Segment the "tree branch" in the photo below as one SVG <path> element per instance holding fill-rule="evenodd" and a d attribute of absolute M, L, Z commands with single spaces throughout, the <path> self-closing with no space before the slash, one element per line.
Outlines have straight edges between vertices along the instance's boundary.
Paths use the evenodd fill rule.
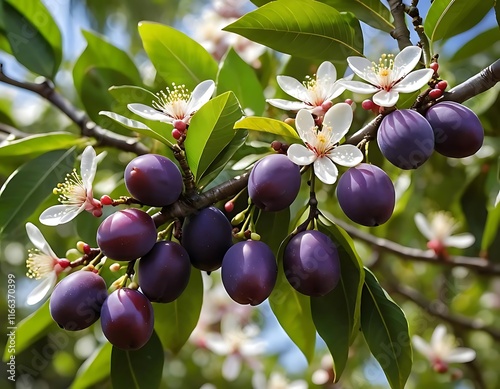
<path fill-rule="evenodd" d="M 500 80 L 500 58 L 479 73 L 451 89 L 451 90 L 445 93 L 442 98 L 437 101 L 438 102 L 447 100 L 448 101 L 453 101 L 461 103 L 477 95 L 482 93 L 495 86 Z"/>
<path fill-rule="evenodd" d="M 405 16 L 405 7 L 402 0 L 388 0 L 391 12 L 394 18 L 394 23 L 395 29 L 390 33 L 393 38 L 397 40 L 399 49 L 401 52 L 405 47 L 413 45 L 410 39 L 410 32 L 406 25 Z"/>
<path fill-rule="evenodd" d="M 91 137 L 95 138 L 100 146 L 107 146 L 134 153 L 139 155 L 148 153 L 149 149 L 141 143 L 137 139 L 116 134 L 99 126 L 90 119 L 87 114 L 73 106 L 69 101 L 57 92 L 52 84 L 48 80 L 41 83 L 24 82 L 16 80 L 9 77 L 4 73 L 2 64 L 0 64 L 0 81 L 13 86 L 35 93 L 49 101 L 63 113 L 79 127 L 82 136 Z"/>
<path fill-rule="evenodd" d="M 486 325 L 481 320 L 475 319 L 470 319 L 464 316 L 451 313 L 448 307 L 442 302 L 438 300 L 429 301 L 416 290 L 407 286 L 393 283 L 389 286 L 391 291 L 400 295 L 413 302 L 431 315 L 439 318 L 453 325 L 453 326 L 461 329 L 483 331 L 487 333 L 495 340 L 500 342 L 500 329 Z"/>
<path fill-rule="evenodd" d="M 3 133 L 8 135 L 6 136 L 13 135 L 16 139 L 24 138 L 33 134 L 31 134 L 24 132 L 21 131 L 9 125 L 4 123 L 0 123 L 0 133 Z"/>
<path fill-rule="evenodd" d="M 479 257 L 451 256 L 446 260 L 438 259 L 430 249 L 426 251 L 401 245 L 392 241 L 382 238 L 377 237 L 368 233 L 361 231 L 354 227 L 338 219 L 330 217 L 333 222 L 344 229 L 353 237 L 377 247 L 377 249 L 395 254 L 402 259 L 430 263 L 444 266 L 453 267 L 461 266 L 472 270 L 478 273 L 489 275 L 500 275 L 500 265 L 491 263 L 487 260 Z"/>

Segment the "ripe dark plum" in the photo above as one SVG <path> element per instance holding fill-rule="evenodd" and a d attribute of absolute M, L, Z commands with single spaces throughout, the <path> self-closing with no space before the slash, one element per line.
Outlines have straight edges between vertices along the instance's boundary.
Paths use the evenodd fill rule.
<path fill-rule="evenodd" d="M 337 248 L 330 238 L 321 232 L 314 230 L 307 230 L 299 233 L 290 239 L 285 249 L 283 259 L 283 266 L 285 275 L 291 285 L 298 291 L 303 294 L 310 296 L 322 296 L 328 293 L 336 287 L 340 278 L 340 263 Z"/>
<path fill-rule="evenodd" d="M 108 296 L 102 307 L 101 314 L 101 324 L 103 333 L 110 343 L 119 348 L 125 350 L 135 350 L 144 346 L 150 338 L 153 332 L 154 322 L 154 315 L 153 308 L 148 298 L 138 291 L 133 289 L 125 288 L 116 290 Z"/>
<path fill-rule="evenodd" d="M 473 155 L 479 150 L 483 143 L 484 137 L 484 131 L 480 121 L 476 114 L 468 108 L 458 103 L 449 101 L 445 101 L 437 104 L 428 109 L 426 113 L 426 118 L 429 122 L 435 134 L 435 150 L 445 156 L 455 158 L 461 158 Z"/>
<path fill-rule="evenodd" d="M 354 167 L 350 168 L 340 177 L 337 187 L 337 196 L 339 204 L 346 215 L 353 221 L 359 224 L 367 226 L 377 226 L 386 222 L 391 216 L 394 209 L 395 201 L 395 190 L 392 182 L 386 173 L 382 169 L 370 164 L 362 163 Z"/>
<path fill-rule="evenodd" d="M 53 319 L 60 327 L 71 331 L 84 329 L 88 327 L 98 320 L 100 316 L 101 307 L 107 296 L 107 290 L 105 282 L 103 278 L 97 274 L 90 271 L 78 271 L 69 275 L 58 283 L 52 293 L 49 304 L 49 310 Z"/>
<path fill-rule="evenodd" d="M 179 197 L 183 188 L 183 180 L 179 169 L 171 160 L 163 156 L 154 154 L 145 154 L 135 158 L 125 167 L 124 177 L 126 188 L 133 197 L 144 204 L 152 206 L 165 206 L 174 203 Z"/>
<path fill-rule="evenodd" d="M 187 251 L 192 265 L 201 270 L 210 272 L 216 270 L 221 266 L 223 258 L 228 249 L 232 246 L 232 227 L 229 221 L 223 213 L 217 208 L 212 206 L 203 209 L 187 218 L 183 226 L 182 233 L 182 245 Z"/>
<path fill-rule="evenodd" d="M 102 222 L 97 231 L 97 243 L 105 256 L 118 261 L 130 261 L 142 256 L 151 250 L 156 241 L 157 234 L 154 222 L 148 214 L 136 208 L 128 208 L 130 209 L 121 210 L 110 215 Z"/>
<path fill-rule="evenodd" d="M 256 206 L 266 211 L 280 211 L 290 206 L 297 196 L 300 188 L 301 179 L 299 167 L 289 160 L 288 157 L 282 154 L 273 154 L 265 157 L 258 161 L 254 166 L 249 176 L 248 185 L 249 196 Z"/>
<path fill-rule="evenodd" d="M 385 116 L 382 121 L 377 134 L 377 141 L 380 149 L 385 158 L 398 167 L 405 170 L 414 169 L 422 165 L 431 155 L 434 149 L 434 133 L 430 124 L 423 116 L 414 110 L 406 109 L 397 110 Z"/>
<path fill-rule="evenodd" d="M 142 292 L 150 301 L 155 302 L 167 303 L 173 301 L 178 298 L 187 286 L 190 277 L 191 265 L 187 251 L 179 243 L 168 241 L 161 241 L 156 243 L 150 251 L 140 259 L 138 268 L 139 282 Z"/>
<path fill-rule="evenodd" d="M 226 291 L 233 300 L 241 304 L 249 304 L 254 306 L 263 302 L 271 293 L 276 282 L 277 276 L 277 266 L 275 257 L 268 245 L 260 241 L 247 240 L 236 243 L 227 251 L 222 263 L 221 278 Z"/>

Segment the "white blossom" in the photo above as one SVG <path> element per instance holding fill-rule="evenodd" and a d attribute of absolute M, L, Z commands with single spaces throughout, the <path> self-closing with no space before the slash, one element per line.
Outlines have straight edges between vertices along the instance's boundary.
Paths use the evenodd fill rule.
<path fill-rule="evenodd" d="M 475 351 L 472 349 L 464 347 L 455 347 L 456 343 L 455 337 L 451 334 L 447 334 L 445 325 L 440 324 L 435 329 L 431 338 L 430 343 L 428 343 L 419 336 L 415 335 L 412 338 L 413 347 L 428 359 L 434 369 L 438 372 L 442 373 L 447 371 L 449 363 L 464 363 L 469 362 L 475 359 L 476 355 Z"/>
<path fill-rule="evenodd" d="M 297 111 L 301 109 L 306 109 L 317 116 L 322 117 L 332 105 L 332 100 L 344 92 L 346 88 L 339 84 L 341 80 L 350 80 L 353 76 L 343 79 L 337 81 L 337 72 L 335 67 L 331 62 L 325 61 L 319 67 L 315 78 L 308 77 L 303 83 L 292 77 L 281 75 L 277 77 L 277 81 L 282 90 L 299 101 L 292 101 L 281 99 L 266 99 L 268 103 L 278 108 L 285 110 Z"/>
<path fill-rule="evenodd" d="M 31 250 L 28 256 L 26 263 L 28 269 L 27 276 L 33 279 L 40 280 L 40 283 L 28 294 L 27 301 L 27 305 L 33 305 L 39 302 L 53 289 L 57 282 L 58 275 L 68 267 L 70 263 L 67 259 L 62 259 L 58 258 L 49 245 L 40 230 L 33 223 L 26 223 L 26 229 L 28 237 L 32 243 L 36 248 L 36 250 Z"/>
<path fill-rule="evenodd" d="M 378 105 L 384 107 L 391 107 L 395 105 L 399 98 L 399 93 L 410 93 L 418 90 L 428 83 L 434 72 L 432 69 L 423 69 L 412 71 L 420 60 L 422 49 L 415 46 L 410 46 L 405 48 L 395 56 L 383 54 L 378 63 L 372 62 L 363 57 L 348 57 L 347 60 L 353 72 L 368 83 L 357 81 L 341 81 L 342 86 L 353 92 L 364 94 L 374 94 L 373 98 L 373 102 Z"/>
<path fill-rule="evenodd" d="M 334 163 L 348 167 L 353 167 L 360 163 L 363 159 L 363 154 L 356 146 L 350 145 L 337 145 L 347 132 L 352 122 L 353 116 L 352 110 L 349 104 L 345 103 L 338 103 L 328 110 L 324 117 L 322 127 L 318 128 L 315 124 L 314 118 L 308 110 L 300 110 L 297 115 L 295 122 L 298 133 L 305 145 L 297 144 L 292 144 L 289 148 L 287 153 L 290 160 L 296 164 L 301 166 L 313 164 L 315 175 L 323 182 L 327 184 L 333 184 L 337 180 L 338 170 Z"/>
<path fill-rule="evenodd" d="M 53 193 L 59 195 L 59 199 L 61 205 L 52 206 L 47 209 L 40 215 L 39 219 L 42 224 L 50 226 L 55 226 L 66 223 L 72 220 L 83 211 L 87 211 L 98 217 L 102 215 L 102 205 L 99 200 L 93 198 L 93 190 L 92 185 L 96 172 L 98 159 L 95 151 L 92 146 L 87 146 L 82 154 L 81 159 L 80 175 L 74 170 L 68 175 L 63 183 L 59 183 Z"/>

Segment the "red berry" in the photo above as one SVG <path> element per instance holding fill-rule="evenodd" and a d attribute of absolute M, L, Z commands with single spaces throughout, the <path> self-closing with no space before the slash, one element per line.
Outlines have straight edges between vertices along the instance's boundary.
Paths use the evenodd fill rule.
<path fill-rule="evenodd" d="M 350 105 L 352 105 L 354 101 L 351 99 L 346 99 L 345 102 L 346 103 Z"/>
<path fill-rule="evenodd" d="M 429 67 L 436 73 L 437 73 L 439 68 L 439 64 L 436 62 L 432 62 L 434 63 L 431 63 Z"/>
<path fill-rule="evenodd" d="M 187 127 L 186 123 L 184 121 L 180 120 L 175 120 L 173 123 L 174 128 L 181 132 L 181 133 L 185 131 Z"/>
<path fill-rule="evenodd" d="M 441 89 L 433 89 L 428 93 L 429 98 L 434 99 L 436 99 L 442 96 L 443 92 Z"/>
<path fill-rule="evenodd" d="M 89 255 L 91 252 L 91 248 L 89 244 L 85 243 L 83 246 L 83 250 L 84 254 Z"/>
<path fill-rule="evenodd" d="M 229 201 L 225 203 L 224 208 L 227 213 L 228 211 L 228 213 L 233 211 L 234 209 L 234 203 L 231 201 Z"/>
<path fill-rule="evenodd" d="M 436 88 L 441 90 L 444 91 L 448 86 L 448 85 L 447 81 L 443 80 L 441 81 L 440 81 L 436 84 Z"/>
<path fill-rule="evenodd" d="M 174 139 L 178 140 L 180 139 L 182 135 L 181 131 L 177 130 L 179 129 L 174 128 L 172 131 L 172 135 Z"/>
<path fill-rule="evenodd" d="M 371 110 L 373 109 L 375 105 L 372 100 L 368 99 L 367 99 L 363 101 L 361 105 L 364 110 Z"/>
<path fill-rule="evenodd" d="M 92 211 L 92 215 L 95 217 L 101 217 L 103 213 L 102 209 L 101 208 L 97 208 L 99 209 L 96 209 Z"/>
<path fill-rule="evenodd" d="M 271 147 L 276 151 L 279 151 L 281 149 L 282 145 L 282 143 L 278 141 L 277 142 L 276 140 L 271 143 Z"/>
<path fill-rule="evenodd" d="M 103 195 L 100 199 L 102 205 L 112 205 L 113 203 L 113 199 L 108 195 Z"/>
<path fill-rule="evenodd" d="M 321 104 L 322 111 L 323 110 L 325 112 L 329 110 L 333 105 L 332 101 L 326 101 Z"/>

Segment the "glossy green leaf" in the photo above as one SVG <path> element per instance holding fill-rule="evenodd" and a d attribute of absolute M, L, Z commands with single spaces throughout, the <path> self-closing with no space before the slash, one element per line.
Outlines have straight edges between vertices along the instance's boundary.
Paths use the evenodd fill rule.
<path fill-rule="evenodd" d="M 294 128 L 282 121 L 274 119 L 263 117 L 250 117 L 246 117 L 240 120 L 235 124 L 234 129 L 244 129 L 257 131 L 270 133 L 289 138 L 293 138 L 299 140 L 300 138 Z"/>
<path fill-rule="evenodd" d="M 290 236 L 282 242 L 277 256 L 278 264 L 278 275 L 276 284 L 269 298 L 270 306 L 278 321 L 290 338 L 298 347 L 304 355 L 310 364 L 314 356 L 316 329 L 312 318 L 311 311 L 310 298 L 300 293 L 293 288 L 288 281 L 284 273 L 283 266 L 283 253 Z"/>
<path fill-rule="evenodd" d="M 111 358 L 111 377 L 113 388 L 147 389 L 159 388 L 162 376 L 164 360 L 164 354 L 160 340 L 155 331 L 152 336 L 145 346 L 137 350 L 131 351 L 122 350 L 116 347 L 112 347 Z"/>
<path fill-rule="evenodd" d="M 40 308 L 18 323 L 16 323 L 15 336 L 15 352 L 16 356 L 20 354 L 47 333 L 50 326 L 55 324 L 50 315 L 49 310 L 49 303 L 47 300 Z M 59 348 L 65 347 L 68 343 L 67 335 L 62 332 L 59 334 L 52 334 L 49 336 L 49 340 L 66 343 Z M 7 361 L 11 354 L 9 351 L 7 343 L 3 356 L 3 361 Z"/>
<path fill-rule="evenodd" d="M 362 264 L 354 248 L 352 240 L 345 231 L 331 223 L 320 221 L 318 223 L 318 230 L 330 237 L 337 247 L 341 268 L 341 277 L 336 288 L 326 295 L 321 297 L 311 297 L 311 309 L 314 322 L 318 332 L 327 345 L 334 361 L 335 379 L 339 380 L 347 362 L 349 348 L 359 331 L 361 297 L 364 275 Z"/>
<path fill-rule="evenodd" d="M 82 143 L 85 141 L 77 135 L 65 132 L 51 132 L 53 133 L 31 135 L 27 137 L 11 141 L 3 142 L 0 148 L 0 157 L 25 156 L 23 157 L 39 155 L 49 151 L 71 147 Z"/>
<path fill-rule="evenodd" d="M 431 42 L 452 37 L 470 29 L 480 22 L 488 12 L 494 6 L 494 0 L 481 0 L 477 1 L 465 0 L 434 0 L 430 7 L 424 23 L 424 30 Z"/>
<path fill-rule="evenodd" d="M 320 1 L 332 7 L 341 12 L 352 12 L 358 19 L 375 28 L 386 32 L 390 32 L 395 28 L 392 22 L 393 18 L 389 10 L 380 0 L 322 0 Z"/>
<path fill-rule="evenodd" d="M 241 117 L 242 113 L 238 101 L 232 92 L 227 92 L 214 98 L 208 102 L 199 110 L 193 116 L 190 123 L 185 143 L 186 154 L 189 166 L 197 180 L 201 178 L 206 170 L 224 148 L 230 143 L 234 136 L 235 132 L 233 128 L 235 122 Z"/>
<path fill-rule="evenodd" d="M 403 311 L 387 294 L 380 285 L 374 275 L 369 270 L 365 268 L 365 282 L 362 295 L 361 318 L 361 326 L 363 334 L 371 352 L 383 369 L 392 389 L 400 389 L 404 388 L 412 367 L 412 351 L 407 320 Z"/>
<path fill-rule="evenodd" d="M 22 224 L 52 192 L 53 189 L 58 183 L 63 181 L 67 173 L 73 169 L 75 158 L 74 148 L 67 150 L 59 150 L 51 151 L 36 158 L 28 162 L 15 171 L 7 180 L 0 190 L 0 235 Z"/>
<path fill-rule="evenodd" d="M 152 101 L 156 101 L 157 97 L 155 94 L 144 88 L 138 86 L 124 85 L 119 86 L 113 86 L 109 88 L 110 94 L 120 103 L 125 104 L 136 103 L 140 103 L 148 105 L 152 105 Z"/>
<path fill-rule="evenodd" d="M 256 42 L 263 44 L 275 50 L 300 57 L 315 59 L 334 60 L 344 60 L 349 56 L 361 56 L 363 51 L 363 36 L 357 36 L 355 31 L 341 13 L 326 4 L 311 0 L 281 0 L 271 2 L 253 11 L 246 14 L 236 21 L 224 28 L 224 30 L 236 33 Z"/>
<path fill-rule="evenodd" d="M 160 339 L 164 349 L 176 354 L 179 352 L 190 336 L 198 321 L 203 300 L 203 284 L 200 270 L 192 268 L 189 284 L 179 298 L 170 303 L 153 303 L 155 315 L 155 329 Z"/>
<path fill-rule="evenodd" d="M 481 251 L 486 252 L 492 244 L 497 236 L 499 230 L 500 222 L 500 204 L 498 204 L 494 207 L 492 207 L 488 210 L 488 214 L 482 237 L 481 246 Z"/>
<path fill-rule="evenodd" d="M 3 9 L 3 25 L 6 32 L 6 36 L 13 54 L 19 62 L 31 71 L 46 77 L 50 79 L 54 79 L 62 59 L 62 38 L 59 29 L 51 15 L 41 1 L 25 0 L 2 0 L 0 5 Z"/>
<path fill-rule="evenodd" d="M 119 123 L 123 126 L 140 134 L 148 136 L 157 140 L 169 146 L 173 146 L 170 140 L 169 140 L 161 133 L 152 129 L 143 123 L 138 121 L 134 120 L 128 118 L 113 112 L 107 111 L 102 111 L 98 114 L 108 117 L 113 120 Z"/>
<path fill-rule="evenodd" d="M 139 22 L 139 32 L 145 50 L 160 76 L 168 83 L 184 84 L 191 91 L 201 82 L 208 79 L 215 80 L 217 73 L 217 64 L 213 57 L 198 43 L 183 33 L 171 27 L 157 23 L 147 22 Z"/>
<path fill-rule="evenodd" d="M 217 95 L 227 91 L 233 91 L 239 101 L 241 106 L 244 110 L 251 111 L 250 115 L 260 115 L 264 112 L 265 104 L 265 100 L 262 87 L 253 68 L 242 59 L 232 47 L 222 60 L 217 79 Z"/>
<path fill-rule="evenodd" d="M 500 29 L 496 26 L 475 36 L 470 40 L 462 45 L 449 60 L 451 62 L 464 60 L 469 59 L 474 55 L 491 50 L 492 46 L 492 43 L 500 41 Z"/>
<path fill-rule="evenodd" d="M 107 378 L 110 374 L 110 369 L 112 346 L 109 342 L 105 342 L 83 363 L 76 374 L 75 378 L 70 387 L 70 389 L 86 389 L 92 387 Z"/>
<path fill-rule="evenodd" d="M 248 136 L 248 131 L 244 130 L 241 130 L 236 132 L 232 140 L 224 149 L 214 160 L 207 169 L 197 184 L 200 189 L 204 188 L 212 182 L 222 171 L 227 164 L 231 159 L 236 152 L 244 145 L 246 140 Z"/>
<path fill-rule="evenodd" d="M 261 240 L 270 247 L 275 255 L 277 255 L 282 241 L 287 237 L 288 233 L 286 226 L 288 226 L 290 222 L 290 208 L 285 208 L 284 210 L 276 212 L 270 212 L 260 211 L 256 226 L 256 230 L 261 236 Z"/>

